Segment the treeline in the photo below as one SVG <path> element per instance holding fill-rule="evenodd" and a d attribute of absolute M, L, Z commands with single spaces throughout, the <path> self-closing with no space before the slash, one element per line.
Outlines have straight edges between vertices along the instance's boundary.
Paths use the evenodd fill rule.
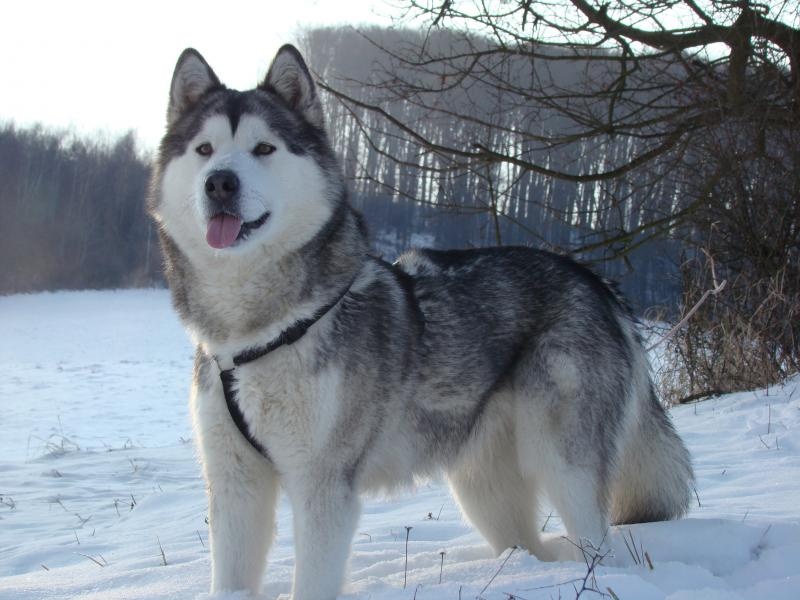
<path fill-rule="evenodd" d="M 113 142 L 83 139 L 73 135 L 36 127 L 24 129 L 7 124 L 0 127 L 0 170 L 4 183 L 0 188 L 0 205 L 3 217 L 0 221 L 0 237 L 4 267 L 0 272 L 0 293 L 63 289 L 108 288 L 147 286 L 162 281 L 156 232 L 143 210 L 149 171 L 148 159 L 138 153 L 132 132 Z"/>
<path fill-rule="evenodd" d="M 674 306 L 680 292 L 678 264 L 681 248 L 674 240 L 641 241 L 636 235 L 624 242 L 633 248 L 608 261 L 621 247 L 601 242 L 608 231 L 635 231 L 637 223 L 672 210 L 679 191 L 667 177 L 656 177 L 653 184 L 628 181 L 608 186 L 568 183 L 500 164 L 464 173 L 445 169 L 436 174 L 434 157 L 417 151 L 366 111 L 355 113 L 324 92 L 330 136 L 345 165 L 355 205 L 365 214 L 379 252 L 389 259 L 411 246 L 457 247 L 520 244 L 559 250 L 596 245 L 578 256 L 604 275 L 621 281 L 623 289 L 639 310 L 656 304 Z M 0 225 L 6 267 L 0 274 L 0 293 L 56 289 L 130 287 L 162 283 L 156 231 L 143 211 L 150 160 L 137 151 L 132 133 L 112 142 L 86 140 L 62 132 L 0 126 L 0 170 L 7 181 L 0 194 L 4 217 Z M 393 46 L 420 35 L 411 31 L 369 30 L 371 42 L 350 28 L 311 30 L 301 44 L 309 65 L 327 81 L 368 79 L 381 54 L 374 41 Z M 552 167 L 575 163 L 603 163 L 615 153 L 635 154 L 636 147 L 611 143 L 599 148 L 586 146 L 551 150 L 540 158 Z M 502 143 L 514 144 L 513 127 L 523 108 L 504 108 L 502 96 L 478 99 L 489 113 L 495 109 Z M 451 142 L 456 136 L 469 137 L 469 132 L 455 130 L 453 121 L 444 118 L 424 120 L 423 132 L 431 139 Z M 383 90 L 361 87 L 362 98 L 380 103 Z M 427 172 L 403 167 L 390 157 L 435 167 Z M 408 122 L 425 112 L 410 103 L 401 108 Z M 582 65 L 565 62 L 563 72 L 550 76 L 567 78 Z M 543 127 L 559 128 L 558 118 L 539 114 Z M 455 106 L 464 99 L 457 90 L 445 100 Z M 636 201 L 621 202 L 636 191 Z M 449 43 L 444 33 L 440 43 Z"/>

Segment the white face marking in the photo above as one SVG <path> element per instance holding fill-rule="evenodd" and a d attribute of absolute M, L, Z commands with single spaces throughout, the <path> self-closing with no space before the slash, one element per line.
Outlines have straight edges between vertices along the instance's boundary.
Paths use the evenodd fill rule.
<path fill-rule="evenodd" d="M 290 152 L 281 137 L 271 130 L 261 118 L 253 115 L 243 115 L 233 136 L 227 115 L 215 115 L 207 120 L 202 129 L 188 145 L 185 153 L 168 164 L 163 174 L 161 202 L 156 211 L 156 217 L 179 246 L 191 257 L 238 255 L 263 248 L 276 257 L 298 248 L 311 239 L 331 216 L 332 208 L 327 193 L 326 179 L 322 170 L 311 156 L 298 156 Z M 240 211 L 243 221 L 252 222 L 269 213 L 267 221 L 233 246 L 216 251 L 205 242 L 206 231 L 213 209 L 205 194 L 205 182 L 209 173 L 220 169 L 230 169 L 239 177 L 241 194 Z M 266 156 L 255 156 L 252 151 L 261 141 L 275 146 L 275 151 Z M 195 149 L 203 143 L 209 143 L 213 149 L 211 156 L 202 156 Z"/>

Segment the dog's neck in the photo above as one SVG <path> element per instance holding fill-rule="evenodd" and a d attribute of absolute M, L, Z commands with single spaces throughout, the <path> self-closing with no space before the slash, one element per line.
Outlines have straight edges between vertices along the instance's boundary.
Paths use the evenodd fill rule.
<path fill-rule="evenodd" d="M 276 258 L 266 249 L 251 256 L 218 256 L 197 265 L 162 232 L 162 244 L 173 301 L 184 322 L 198 342 L 209 348 L 235 350 L 243 345 L 250 345 L 261 337 L 271 337 L 296 320 L 312 313 L 348 285 L 365 261 L 368 247 L 365 234 L 353 209 L 344 203 L 333 215 L 329 224 L 300 249 Z"/>

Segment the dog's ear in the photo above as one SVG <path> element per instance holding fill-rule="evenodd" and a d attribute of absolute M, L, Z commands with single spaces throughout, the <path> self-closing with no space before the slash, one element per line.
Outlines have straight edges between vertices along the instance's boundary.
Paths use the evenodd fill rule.
<path fill-rule="evenodd" d="M 186 48 L 181 54 L 176 64 L 170 89 L 170 96 L 167 114 L 168 125 L 172 124 L 189 108 L 211 89 L 221 87 L 220 81 L 199 52 L 191 48 Z"/>
<path fill-rule="evenodd" d="M 263 82 L 259 85 L 260 89 L 274 92 L 284 100 L 291 109 L 303 115 L 309 123 L 317 127 L 323 127 L 324 123 L 323 110 L 312 77 L 300 52 L 293 45 L 287 44 L 279 49 Z"/>

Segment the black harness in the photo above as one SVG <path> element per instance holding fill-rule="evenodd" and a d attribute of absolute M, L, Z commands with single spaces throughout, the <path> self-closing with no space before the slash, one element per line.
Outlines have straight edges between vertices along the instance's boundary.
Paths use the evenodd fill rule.
<path fill-rule="evenodd" d="M 253 435 L 238 404 L 234 387 L 236 381 L 234 372 L 236 367 L 252 362 L 268 354 L 282 346 L 293 344 L 303 337 L 311 327 L 339 303 L 349 291 L 355 279 L 331 302 L 318 309 L 311 317 L 299 320 L 283 331 L 274 339 L 267 344 L 246 349 L 233 357 L 233 367 L 228 369 L 220 369 L 220 378 L 227 407 L 233 421 L 236 426 L 245 439 L 262 455 L 271 462 L 268 451 Z M 220 361 L 215 358 L 218 365 Z"/>

